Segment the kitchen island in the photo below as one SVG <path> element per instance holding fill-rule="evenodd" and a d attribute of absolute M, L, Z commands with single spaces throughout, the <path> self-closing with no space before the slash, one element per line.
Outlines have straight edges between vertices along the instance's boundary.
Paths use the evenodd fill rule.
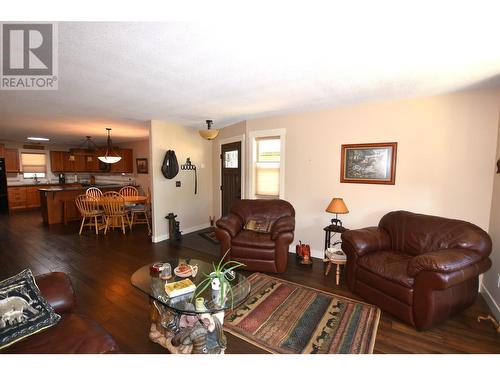
<path fill-rule="evenodd" d="M 125 185 L 115 184 L 98 184 L 96 185 L 77 186 L 63 187 L 49 187 L 39 189 L 42 217 L 45 224 L 67 223 L 69 221 L 78 220 L 82 219 L 75 204 L 75 200 L 78 195 L 84 194 L 89 187 L 98 187 L 102 192 L 111 191 L 118 191 Z"/>

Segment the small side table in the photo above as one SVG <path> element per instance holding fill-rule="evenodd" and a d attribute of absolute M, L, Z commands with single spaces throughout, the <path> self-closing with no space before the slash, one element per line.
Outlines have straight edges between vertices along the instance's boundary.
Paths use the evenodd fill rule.
<path fill-rule="evenodd" d="M 336 285 L 339 285 L 340 277 L 340 266 L 346 264 L 346 260 L 338 260 L 328 259 L 329 264 L 328 262 L 327 268 L 325 274 L 325 276 L 328 275 L 328 274 L 331 269 L 332 264 L 335 264 L 336 266 Z"/>
<path fill-rule="evenodd" d="M 348 230 L 348 229 L 340 225 L 331 224 L 322 229 L 325 231 L 325 236 L 324 251 L 326 252 L 327 249 L 338 244 L 341 244 L 340 238 L 332 242 L 335 238 L 335 234 L 340 234 L 339 235 Z M 324 262 L 328 261 L 328 258 L 326 257 L 326 253 L 324 253 Z"/>
<path fill-rule="evenodd" d="M 325 277 L 330 272 L 332 264 L 336 264 L 336 284 L 339 285 L 340 275 L 340 266 L 346 264 L 346 260 L 333 260 L 329 259 L 326 255 L 326 250 L 331 247 L 336 245 L 341 244 L 340 238 L 334 238 L 338 233 L 339 237 L 344 232 L 349 230 L 341 225 L 337 225 L 333 223 L 322 229 L 325 231 L 324 258 L 324 262 L 328 262 L 327 268 L 325 273 Z"/>

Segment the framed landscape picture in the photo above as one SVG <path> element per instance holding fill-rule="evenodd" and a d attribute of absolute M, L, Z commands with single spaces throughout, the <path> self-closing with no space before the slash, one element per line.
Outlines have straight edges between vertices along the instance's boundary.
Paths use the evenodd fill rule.
<path fill-rule="evenodd" d="M 140 174 L 148 174 L 148 159 L 146 158 L 136 158 L 136 165 L 137 173 Z"/>
<path fill-rule="evenodd" d="M 397 142 L 391 142 L 389 143 L 351 144 L 342 145 L 341 152 L 341 172 L 340 183 L 346 183 L 392 184 L 395 184 L 395 176 L 397 149 Z"/>

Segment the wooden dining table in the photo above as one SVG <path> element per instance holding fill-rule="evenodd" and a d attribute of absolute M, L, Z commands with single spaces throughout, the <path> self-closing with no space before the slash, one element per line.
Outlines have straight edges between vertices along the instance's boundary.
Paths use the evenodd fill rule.
<path fill-rule="evenodd" d="M 123 196 L 124 202 L 124 204 L 141 204 L 146 202 L 147 198 L 146 196 L 142 196 L 138 195 L 140 196 Z M 112 198 L 108 198 L 103 196 L 98 198 L 97 197 L 98 204 L 101 205 L 103 204 L 101 203 L 107 199 L 114 199 Z M 95 199 L 97 198 L 93 198 L 91 199 Z"/>
<path fill-rule="evenodd" d="M 124 205 L 141 204 L 147 203 L 146 202 L 148 197 L 139 195 L 137 196 L 123 196 L 124 201 Z M 107 199 L 113 199 L 113 198 L 106 197 L 102 196 L 98 198 L 97 199 L 97 201 L 99 206 L 103 206 L 104 201 Z M 116 224 L 118 219 L 119 218 L 115 217 L 113 219 L 113 224 Z M 97 198 L 92 198 L 92 199 L 96 199 Z"/>
<path fill-rule="evenodd" d="M 146 202 L 147 198 L 146 196 L 142 196 L 138 195 L 139 196 L 124 196 L 124 200 L 125 204 L 141 204 Z"/>

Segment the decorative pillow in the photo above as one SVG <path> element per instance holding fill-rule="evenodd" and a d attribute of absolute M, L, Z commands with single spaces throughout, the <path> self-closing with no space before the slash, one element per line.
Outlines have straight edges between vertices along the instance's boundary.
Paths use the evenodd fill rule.
<path fill-rule="evenodd" d="M 0 349 L 8 346 L 26 337 L 36 333 L 55 324 L 60 320 L 60 316 L 55 313 L 53 309 L 41 295 L 40 291 L 36 284 L 30 269 L 26 269 L 17 275 L 0 282 Z"/>
<path fill-rule="evenodd" d="M 271 224 L 269 220 L 265 219 L 249 219 L 246 223 L 244 229 L 262 233 L 269 233 L 271 229 Z"/>

